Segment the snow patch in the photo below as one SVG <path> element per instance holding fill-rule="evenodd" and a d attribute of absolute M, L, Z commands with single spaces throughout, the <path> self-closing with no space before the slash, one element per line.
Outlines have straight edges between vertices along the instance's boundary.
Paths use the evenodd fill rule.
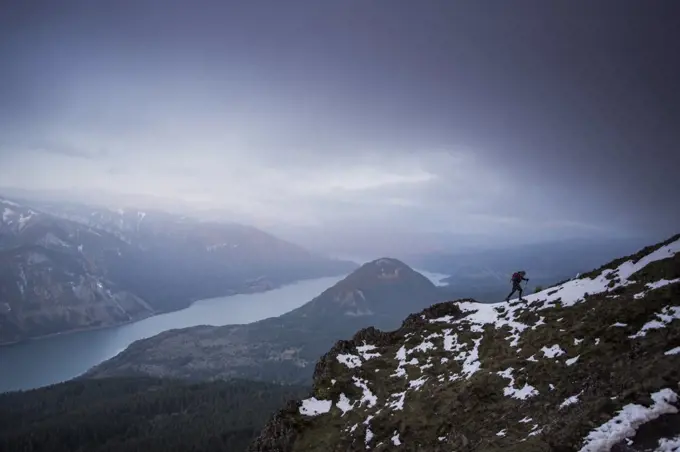
<path fill-rule="evenodd" d="M 667 439 L 660 439 L 657 447 L 654 452 L 676 452 L 680 451 L 680 435 L 673 438 Z"/>
<path fill-rule="evenodd" d="M 580 355 L 577 356 L 573 358 L 569 359 L 566 360 L 566 365 L 569 366 L 570 366 L 576 363 L 578 360 L 580 356 Z"/>
<path fill-rule="evenodd" d="M 548 348 L 544 346 L 541 350 L 546 358 L 553 358 L 565 354 L 565 351 L 560 348 L 558 344 L 554 344 L 554 345 L 549 348 Z"/>
<path fill-rule="evenodd" d="M 474 345 L 473 348 L 468 355 L 463 364 L 463 368 L 462 372 L 466 375 L 468 379 L 475 373 L 480 369 L 481 365 L 478 352 L 480 341 L 481 343 L 482 338 L 481 337 L 473 341 Z"/>
<path fill-rule="evenodd" d="M 539 394 L 537 390 L 533 387 L 525 383 L 524 387 L 520 388 L 521 389 L 514 388 L 514 384 L 515 380 L 511 373 L 515 370 L 511 367 L 501 372 L 497 372 L 497 374 L 504 378 L 509 379 L 510 381 L 509 385 L 504 388 L 504 395 L 514 398 L 522 400 L 535 396 Z"/>
<path fill-rule="evenodd" d="M 396 400 L 389 403 L 388 406 L 394 410 L 403 410 L 406 392 L 403 392 L 399 393 L 393 394 L 389 397 L 395 398 Z"/>
<path fill-rule="evenodd" d="M 366 431 L 365 442 L 365 443 L 368 447 L 369 442 L 371 441 L 374 436 L 373 432 L 371 431 L 370 427 L 367 427 Z"/>
<path fill-rule="evenodd" d="M 9 208 L 4 208 L 2 218 L 4 223 L 9 223 L 12 216 L 12 215 L 16 213 L 11 209 Z"/>
<path fill-rule="evenodd" d="M 392 443 L 396 446 L 398 446 L 402 444 L 399 438 L 399 433 L 396 431 L 394 431 L 393 436 L 391 439 Z"/>
<path fill-rule="evenodd" d="M 321 414 L 328 413 L 333 403 L 329 400 L 319 400 L 314 397 L 303 400 L 301 405 L 299 409 L 300 414 L 308 416 L 315 416 Z"/>
<path fill-rule="evenodd" d="M 15 207 L 21 207 L 20 205 L 14 202 L 7 199 L 0 199 L 0 203 Z"/>
<path fill-rule="evenodd" d="M 566 399 L 560 404 L 559 409 L 562 409 L 568 406 L 577 403 L 579 400 L 579 396 L 584 392 L 582 391 L 577 394 Z"/>
<path fill-rule="evenodd" d="M 670 284 L 674 284 L 680 282 L 680 278 L 675 279 L 671 280 L 662 279 L 658 281 L 650 283 L 647 283 L 646 286 L 648 289 L 653 290 L 663 287 Z"/>
<path fill-rule="evenodd" d="M 354 404 L 349 402 L 351 401 L 346 397 L 344 393 L 341 393 L 340 397 L 336 405 L 342 412 L 342 415 L 346 414 L 346 413 L 354 408 Z"/>
<path fill-rule="evenodd" d="M 427 379 L 426 377 L 420 377 L 419 379 L 411 381 L 409 383 L 410 388 L 418 389 L 423 386 Z"/>
<path fill-rule="evenodd" d="M 616 416 L 588 434 L 582 447 L 579 452 L 594 452 L 606 450 L 610 450 L 615 444 L 626 438 L 633 437 L 636 433 L 637 428 L 643 424 L 653 420 L 664 414 L 673 414 L 678 412 L 677 408 L 670 403 L 677 403 L 678 398 L 677 394 L 668 387 L 650 395 L 654 403 L 649 407 L 636 404 L 628 404 L 623 407 Z"/>
<path fill-rule="evenodd" d="M 20 215 L 19 222 L 19 229 L 22 230 L 26 225 L 33 217 L 35 213 L 36 212 L 30 211 L 29 212 L 27 216 L 25 216 L 22 214 Z"/>
<path fill-rule="evenodd" d="M 433 343 L 429 341 L 423 341 L 422 343 L 412 349 L 409 353 L 411 353 L 417 351 L 426 352 L 431 349 L 435 349 L 435 347 Z"/>
<path fill-rule="evenodd" d="M 382 355 L 379 353 L 367 353 L 371 350 L 373 350 L 377 349 L 377 347 L 373 345 L 367 345 L 365 341 L 364 340 L 364 345 L 356 347 L 358 352 L 362 355 L 361 356 L 364 360 L 368 360 L 375 357 L 379 357 Z"/>
<path fill-rule="evenodd" d="M 629 336 L 630 339 L 646 336 L 648 330 L 665 328 L 667 324 L 670 324 L 673 320 L 680 319 L 680 306 L 667 306 L 662 309 L 660 313 L 656 313 L 657 320 L 653 320 L 645 324 L 636 334 Z"/>
<path fill-rule="evenodd" d="M 349 368 L 361 367 L 362 363 L 359 357 L 355 355 L 349 354 L 337 354 L 337 360 Z"/>
<path fill-rule="evenodd" d="M 352 377 L 355 385 L 363 390 L 362 398 L 359 402 L 359 406 L 363 405 L 365 401 L 368 405 L 368 407 L 374 407 L 377 403 L 377 398 L 371 391 L 368 387 L 366 380 L 355 377 Z"/>
<path fill-rule="evenodd" d="M 538 426 L 539 425 L 535 424 L 532 430 L 529 434 L 528 436 L 535 436 L 539 434 L 543 431 L 543 428 L 538 428 Z"/>

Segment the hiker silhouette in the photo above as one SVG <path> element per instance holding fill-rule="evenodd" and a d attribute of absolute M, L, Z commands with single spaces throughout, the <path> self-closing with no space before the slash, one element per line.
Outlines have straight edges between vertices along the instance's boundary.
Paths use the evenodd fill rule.
<path fill-rule="evenodd" d="M 506 301 L 509 301 L 510 297 L 517 291 L 519 292 L 519 300 L 522 300 L 522 294 L 523 290 L 521 286 L 521 281 L 529 281 L 529 279 L 524 277 L 526 273 L 525 271 L 520 271 L 513 273 L 511 280 L 513 284 L 511 293 L 506 297 Z"/>

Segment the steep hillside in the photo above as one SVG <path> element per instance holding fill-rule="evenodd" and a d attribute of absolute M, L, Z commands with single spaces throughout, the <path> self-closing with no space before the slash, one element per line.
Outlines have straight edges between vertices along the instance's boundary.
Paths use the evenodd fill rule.
<path fill-rule="evenodd" d="M 328 258 L 314 253 L 253 227 L 235 223 L 208 222 L 155 210 L 111 209 L 74 203 L 38 203 L 40 208 L 51 215 L 108 232 L 131 246 L 128 254 L 112 257 L 108 268 L 114 279 L 162 311 L 184 308 L 191 300 L 231 294 L 270 289 L 295 280 L 336 275 L 350 272 L 356 268 L 355 264 Z"/>
<path fill-rule="evenodd" d="M 107 261 L 111 255 L 119 256 L 130 248 L 114 236 L 87 226 L 63 220 L 4 199 L 0 199 L 2 218 L 0 222 L 0 343 L 76 329 L 107 326 L 146 317 L 153 313 L 154 309 L 142 299 L 113 282 L 107 274 Z"/>
<path fill-rule="evenodd" d="M 338 340 L 350 336 L 359 329 L 373 325 L 382 328 L 396 328 L 406 315 L 424 308 L 441 299 L 436 287 L 426 278 L 398 260 L 380 259 L 364 265 L 341 281 L 301 307 L 283 315 L 250 324 L 219 327 L 206 326 L 169 331 L 150 338 L 135 342 L 117 356 L 91 369 L 84 378 L 137 375 L 164 376 L 192 379 L 247 378 L 296 383 L 310 382 L 315 361 Z"/>
<path fill-rule="evenodd" d="M 28 205 L 0 198 L 0 343 L 77 329 L 113 325 L 157 313 L 183 308 L 196 299 L 265 290 L 300 279 L 342 274 L 355 268 L 355 264 L 325 258 L 248 226 L 201 222 L 160 212 L 116 211 L 77 205 L 49 204 Z"/>
<path fill-rule="evenodd" d="M 616 260 L 588 274 L 519 301 L 483 305 L 472 300 L 440 303 L 408 317 L 397 331 L 383 332 L 370 328 L 360 331 L 350 341 L 339 341 L 315 366 L 313 392 L 307 399 L 292 403 L 273 417 L 250 448 L 251 452 L 403 450 L 414 451 L 618 451 L 676 450 L 680 445 L 679 388 L 680 370 L 680 234 L 663 243 L 643 249 L 635 255 Z"/>
<path fill-rule="evenodd" d="M 271 414 L 292 398 L 302 396 L 309 388 L 242 381 L 189 384 L 173 380 L 142 379 L 114 379 L 67 382 L 35 390 L 0 395 L 0 449 L 4 452 L 36 451 L 67 452 L 85 451 L 92 452 L 175 452 L 244 451 Z"/>
<path fill-rule="evenodd" d="M 0 343 L 19 340 L 29 336 L 39 336 L 77 329 L 109 326 L 146 317 L 154 313 L 153 308 L 142 299 L 129 292 L 122 290 L 102 275 L 93 264 L 82 255 L 60 252 L 38 246 L 26 246 L 0 252 Z"/>

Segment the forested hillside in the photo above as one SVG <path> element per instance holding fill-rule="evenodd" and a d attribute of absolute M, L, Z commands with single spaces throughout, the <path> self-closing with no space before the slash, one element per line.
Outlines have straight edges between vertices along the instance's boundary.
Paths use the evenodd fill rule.
<path fill-rule="evenodd" d="M 297 386 L 284 386 L 239 380 L 197 384 L 188 384 L 177 381 L 146 378 L 115 378 L 68 382 L 41 389 L 0 395 L 0 448 L 1 452 L 38 451 L 63 452 L 81 451 L 94 452 L 117 452 L 136 451 L 155 452 L 244 451 L 272 413 L 283 406 L 287 400 L 307 394 L 308 388 Z"/>

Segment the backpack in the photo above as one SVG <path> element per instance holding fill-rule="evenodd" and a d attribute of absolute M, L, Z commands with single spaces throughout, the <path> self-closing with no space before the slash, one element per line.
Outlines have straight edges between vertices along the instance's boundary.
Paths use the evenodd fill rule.
<path fill-rule="evenodd" d="M 521 281 L 522 278 L 518 271 L 512 274 L 512 280 L 513 282 L 517 282 Z"/>

